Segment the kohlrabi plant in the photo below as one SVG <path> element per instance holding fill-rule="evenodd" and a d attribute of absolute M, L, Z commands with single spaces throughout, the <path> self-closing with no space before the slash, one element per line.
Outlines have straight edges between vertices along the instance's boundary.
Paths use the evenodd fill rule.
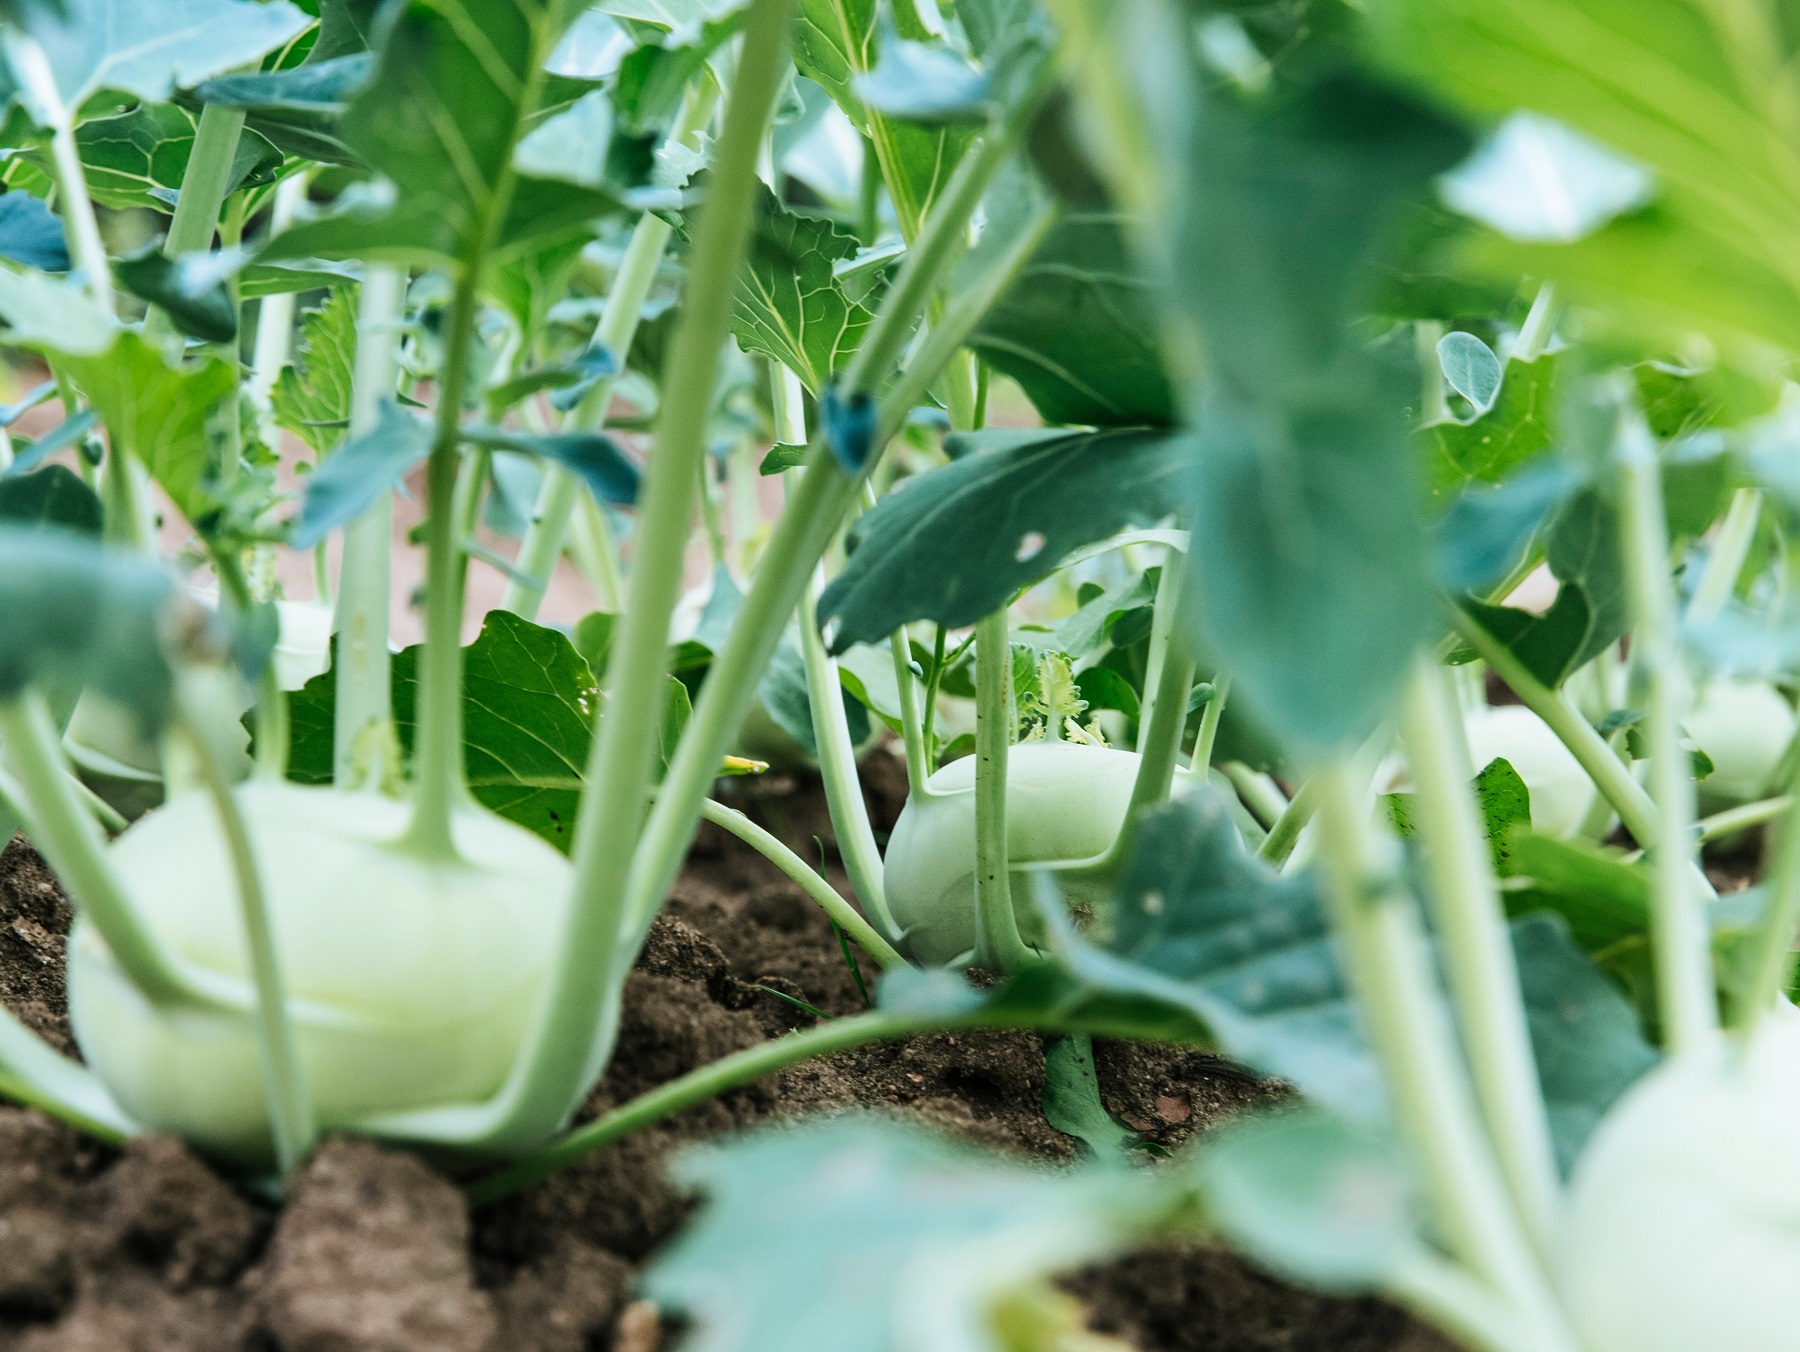
<path fill-rule="evenodd" d="M 838 1121 L 721 1147 L 684 1166 L 712 1200 L 648 1280 L 700 1349 L 1068 1349 L 1091 1344 L 1054 1274 L 1152 1242 L 1217 1240 L 1293 1282 L 1394 1299 L 1481 1352 L 1761 1352 L 1793 1341 L 1779 1291 L 1798 1260 L 1800 1019 L 1789 1000 L 1800 900 L 1794 531 L 1800 522 L 1795 35 L 1773 0 L 1279 0 L 12 0 L 0 3 L 0 338 L 21 384 L 0 449 L 0 825 L 42 850 L 78 908 L 66 966 L 79 1064 L 0 1016 L 0 1089 L 110 1141 L 162 1130 L 277 1188 L 326 1130 L 421 1150 L 485 1204 L 711 1094 L 860 1042 L 969 1027 L 1044 1034 L 1046 1116 L 1090 1157 L 1060 1173 L 987 1160 L 886 1123 Z M 702 820 L 759 850 L 883 970 L 873 1009 L 752 1046 L 572 1126 L 616 1051 L 626 981 Z M 1292 1088 L 1287 1107 L 1210 1130 L 1165 1161 L 1105 1112 L 1092 1036 L 1201 1046 Z M 850 895 L 713 787 L 768 760 L 818 770 Z M 902 755 L 908 795 L 888 836 L 874 829 L 858 759 Z M 395 557 L 405 479 L 423 582 Z M 592 594 L 585 617 L 548 609 L 559 573 Z M 423 641 L 396 649 L 393 615 L 416 612 Z"/>

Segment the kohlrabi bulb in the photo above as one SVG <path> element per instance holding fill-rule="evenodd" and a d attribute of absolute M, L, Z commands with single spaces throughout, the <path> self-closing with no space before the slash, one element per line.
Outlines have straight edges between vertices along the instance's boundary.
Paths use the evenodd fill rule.
<path fill-rule="evenodd" d="M 329 665 L 334 608 L 319 601 L 276 601 L 279 625 L 277 642 L 272 657 L 279 688 L 288 691 L 298 690 L 309 680 L 323 673 Z"/>
<path fill-rule="evenodd" d="M 885 852 L 884 887 L 891 914 L 904 936 L 901 947 L 924 964 L 946 964 L 975 946 L 975 757 L 968 756 L 942 767 L 926 782 L 935 798 L 907 801 Z M 1124 821 L 1140 759 L 1134 753 L 1059 741 L 1022 743 L 1009 748 L 1006 825 L 1010 863 L 1015 865 L 1088 859 L 1107 850 Z M 1042 934 L 1026 874 L 1012 873 L 1012 897 L 1021 932 L 1029 939 Z M 1093 904 L 1107 888 L 1064 880 L 1064 896 L 1073 905 Z"/>
<path fill-rule="evenodd" d="M 459 809 L 452 830 L 464 864 L 428 862 L 395 843 L 411 820 L 408 806 L 388 798 L 253 781 L 235 791 L 254 843 L 290 1002 L 313 1007 L 297 1024 L 299 1051 L 322 1126 L 364 1113 L 478 1099 L 498 1089 L 510 1068 L 561 937 L 572 872 L 565 858 L 538 837 L 481 809 Z M 267 1160 L 270 1138 L 258 1042 L 251 1017 L 152 1007 L 123 976 L 97 930 L 79 918 L 69 940 L 68 982 L 71 1019 L 84 1057 L 131 1115 L 150 1128 L 176 1133 L 222 1156 L 251 1163 Z M 211 799 L 190 791 L 134 825 L 111 847 L 113 861 L 147 927 L 191 963 L 248 981 L 250 972 L 236 888 Z"/>
<path fill-rule="evenodd" d="M 1563 838 L 1575 835 L 1595 800 L 1596 788 L 1577 760 L 1545 722 L 1524 706 L 1511 705 L 1479 709 L 1466 715 L 1465 726 L 1473 766 L 1478 772 L 1498 756 L 1507 760 L 1529 789 L 1532 828 L 1538 833 Z"/>
<path fill-rule="evenodd" d="M 1796 714 L 1786 699 L 1767 682 L 1721 678 L 1707 683 L 1696 692 L 1696 701 L 1682 725 L 1691 740 L 1713 760 L 1714 771 L 1697 785 L 1700 801 L 1709 809 L 1729 807 L 1760 799 L 1772 791 L 1770 783 L 1796 727 Z"/>
<path fill-rule="evenodd" d="M 1754 1045 L 1741 1060 L 1726 1049 L 1671 1060 L 1639 1080 L 1602 1122 L 1575 1169 L 1558 1269 L 1564 1297 L 1586 1352 L 1773 1352 L 1799 1342 L 1792 1299 L 1800 1264 L 1800 1015 L 1786 1002 L 1763 1019 Z"/>

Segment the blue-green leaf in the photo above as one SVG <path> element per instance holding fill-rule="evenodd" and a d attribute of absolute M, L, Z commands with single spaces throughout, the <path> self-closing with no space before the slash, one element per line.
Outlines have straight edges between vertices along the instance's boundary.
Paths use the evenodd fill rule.
<path fill-rule="evenodd" d="M 371 430 L 344 442 L 335 453 L 325 458 L 309 478 L 303 505 L 289 542 L 297 549 L 309 549 L 333 530 L 355 519 L 431 450 L 431 429 L 415 415 L 384 401 L 378 423 Z"/>
<path fill-rule="evenodd" d="M 66 272 L 70 265 L 62 223 L 39 199 L 25 191 L 10 191 L 0 196 L 0 256 L 25 266 L 48 272 Z"/>

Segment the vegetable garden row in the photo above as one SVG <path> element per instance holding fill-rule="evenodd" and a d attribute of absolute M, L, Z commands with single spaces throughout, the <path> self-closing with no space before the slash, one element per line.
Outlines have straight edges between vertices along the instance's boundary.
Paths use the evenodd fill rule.
<path fill-rule="evenodd" d="M 1042 1055 L 1042 1111 L 1080 1159 L 1054 1168 L 953 1142 L 894 1115 L 837 1114 L 713 1142 L 677 1166 L 701 1204 L 640 1284 L 689 1349 L 1071 1349 L 1101 1345 L 1058 1277 L 1149 1248 L 1221 1246 L 1296 1287 L 1383 1298 L 1481 1352 L 1766 1352 L 1794 1343 L 1784 1297 L 1800 1273 L 1800 1017 L 1790 1000 L 1800 908 L 1800 564 L 1788 547 L 1800 522 L 1800 15 L 1778 0 L 0 0 L 0 333 L 18 394 L 0 432 L 0 836 L 23 832 L 76 907 L 60 967 L 77 1058 L 0 1012 L 0 1092 L 110 1147 L 169 1134 L 262 1207 L 317 1206 L 322 1140 L 363 1137 L 424 1160 L 482 1213 L 718 1096 L 898 1039 L 1029 1036 Z M 794 1026 L 619 1097 L 608 1069 L 634 1052 L 628 991 L 703 822 L 823 910 L 866 1008 L 835 1015 L 780 987 Z M 1279 1088 L 1170 1152 L 1112 1110 L 1094 1045 L 1207 1050 Z M 820 780 L 835 858 L 742 811 L 770 764 Z M 903 756 L 905 806 L 879 831 L 862 778 Z M 591 599 L 581 616 L 545 609 L 558 577 Z"/>

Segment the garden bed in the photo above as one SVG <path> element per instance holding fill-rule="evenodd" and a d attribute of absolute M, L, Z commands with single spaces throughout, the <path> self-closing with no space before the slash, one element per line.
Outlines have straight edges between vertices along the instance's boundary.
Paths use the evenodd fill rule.
<path fill-rule="evenodd" d="M 28 1109 L 0 1108 L 0 1349 L 34 1352 L 234 1352 L 278 1348 L 285 1352 L 645 1352 L 675 1343 L 650 1306 L 632 1301 L 638 1265 L 677 1229 L 688 1205 L 666 1180 L 665 1162 L 682 1147 L 791 1114 L 865 1108 L 911 1114 L 962 1137 L 1055 1163 L 1075 1158 L 1076 1142 L 1051 1128 L 1042 1115 L 1043 1050 L 1036 1034 L 990 1031 L 915 1037 L 802 1065 L 643 1130 L 520 1195 L 471 1215 L 455 1185 L 414 1157 L 359 1141 L 328 1141 L 299 1175 L 285 1209 L 247 1192 L 170 1138 L 146 1137 L 115 1153 Z M 824 916 L 762 857 L 707 825 L 629 983 L 618 1052 L 586 1111 L 602 1111 L 700 1065 L 815 1020 L 780 993 L 836 1016 L 859 1012 L 864 1002 Z M 1399 1312 L 1378 1302 L 1305 1295 L 1253 1272 L 1226 1254 L 1195 1249 L 1145 1254 L 1071 1275 L 1065 1285 L 1091 1306 L 1093 1326 L 1141 1348 L 1219 1352 L 1428 1352 L 1444 1345 Z M 1147 1140 L 1169 1148 L 1242 1108 L 1266 1103 L 1278 1092 L 1213 1057 L 1190 1051 L 1096 1041 L 1096 1058 L 1105 1105 Z M 38 855 L 18 839 L 0 856 L 0 1000 L 41 1035 L 72 1052 L 62 997 L 62 940 L 71 910 Z M 735 802 L 799 850 L 831 835 L 816 781 L 774 777 L 742 786 Z M 890 827 L 905 786 L 899 774 L 873 773 L 870 791 L 877 829 Z M 899 767 L 877 754 L 870 768 Z"/>

